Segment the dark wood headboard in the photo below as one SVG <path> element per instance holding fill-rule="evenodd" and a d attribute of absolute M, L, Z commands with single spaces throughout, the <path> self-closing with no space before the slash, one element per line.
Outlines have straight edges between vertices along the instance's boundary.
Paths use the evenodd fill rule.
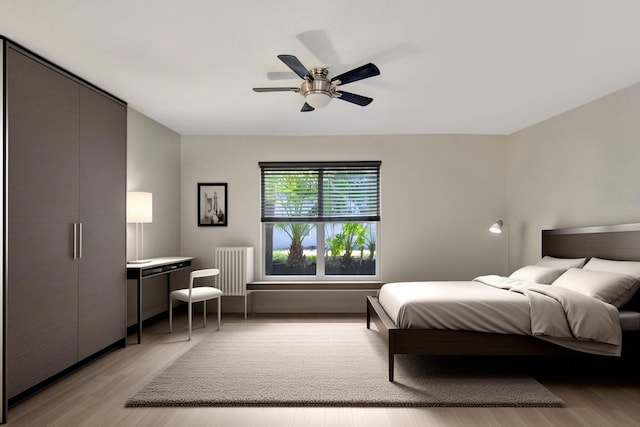
<path fill-rule="evenodd" d="M 593 227 L 571 228 L 548 230 L 542 230 L 542 256 L 551 256 L 567 258 L 585 258 L 595 257 L 616 260 L 640 261 L 640 223 Z"/>
<path fill-rule="evenodd" d="M 565 258 L 587 258 L 595 257 L 614 260 L 633 261 L 640 261 L 640 223 L 608 226 L 542 230 L 542 256 L 551 256 Z M 626 309 L 640 310 L 640 290 L 630 302 L 625 305 Z"/>

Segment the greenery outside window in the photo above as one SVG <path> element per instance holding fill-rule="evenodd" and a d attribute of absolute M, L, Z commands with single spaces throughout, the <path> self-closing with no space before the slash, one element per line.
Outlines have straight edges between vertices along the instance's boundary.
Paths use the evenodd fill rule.
<path fill-rule="evenodd" d="M 261 220 L 263 225 L 264 257 L 264 275 L 269 276 L 305 276 L 324 277 L 347 276 L 377 276 L 376 256 L 378 244 L 377 231 L 380 218 L 380 161 L 364 161 L 360 162 L 261 162 Z"/>

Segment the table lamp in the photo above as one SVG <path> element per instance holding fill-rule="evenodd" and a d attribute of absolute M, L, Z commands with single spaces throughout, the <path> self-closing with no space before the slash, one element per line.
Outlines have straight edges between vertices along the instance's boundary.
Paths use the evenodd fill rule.
<path fill-rule="evenodd" d="M 127 223 L 136 223 L 136 259 L 132 261 L 128 261 L 128 263 L 135 264 L 150 262 L 149 259 L 143 259 L 143 223 L 152 223 L 152 214 L 153 208 L 152 197 L 152 193 L 148 192 L 127 192 Z M 139 241 L 138 232 L 140 227 L 140 239 Z M 137 251 L 140 245 L 140 252 Z"/>

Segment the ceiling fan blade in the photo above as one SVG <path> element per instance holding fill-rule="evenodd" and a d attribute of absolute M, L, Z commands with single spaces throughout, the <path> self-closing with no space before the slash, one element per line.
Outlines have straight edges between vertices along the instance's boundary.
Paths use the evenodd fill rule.
<path fill-rule="evenodd" d="M 285 71 L 287 72 L 267 72 L 266 75 L 267 79 L 272 80 L 285 80 L 296 79 L 298 78 L 296 74 L 290 71 Z"/>
<path fill-rule="evenodd" d="M 341 91 L 336 91 L 336 93 L 340 94 L 339 99 L 356 104 L 362 106 L 367 106 L 374 100 L 371 98 L 347 92 Z"/>
<path fill-rule="evenodd" d="M 371 77 L 376 76 L 380 74 L 380 71 L 373 63 L 369 63 L 339 75 L 331 79 L 331 82 L 339 81 L 338 85 L 346 84 Z"/>
<path fill-rule="evenodd" d="M 254 88 L 252 89 L 256 92 L 282 92 L 286 91 L 299 92 L 300 89 L 296 87 L 262 87 L 260 88 Z"/>
<path fill-rule="evenodd" d="M 282 54 L 277 57 L 297 74 L 300 78 L 311 77 L 307 68 L 299 61 L 297 57 L 293 55 L 288 55 Z"/>
<path fill-rule="evenodd" d="M 309 105 L 310 104 L 305 103 L 300 111 L 303 112 L 307 112 L 314 111 L 314 108 Z"/>

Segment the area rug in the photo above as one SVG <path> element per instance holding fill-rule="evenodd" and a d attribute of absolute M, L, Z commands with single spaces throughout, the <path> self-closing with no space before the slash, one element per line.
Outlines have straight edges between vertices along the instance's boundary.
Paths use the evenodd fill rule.
<path fill-rule="evenodd" d="M 377 406 L 562 407 L 562 401 L 533 378 L 510 364 L 491 363 L 489 359 L 457 358 L 396 355 L 394 383 L 388 381 L 387 347 L 377 331 L 366 329 L 364 323 L 254 323 L 224 324 L 220 331 L 213 332 L 181 357 L 125 403 L 129 407 L 186 406 Z"/>

